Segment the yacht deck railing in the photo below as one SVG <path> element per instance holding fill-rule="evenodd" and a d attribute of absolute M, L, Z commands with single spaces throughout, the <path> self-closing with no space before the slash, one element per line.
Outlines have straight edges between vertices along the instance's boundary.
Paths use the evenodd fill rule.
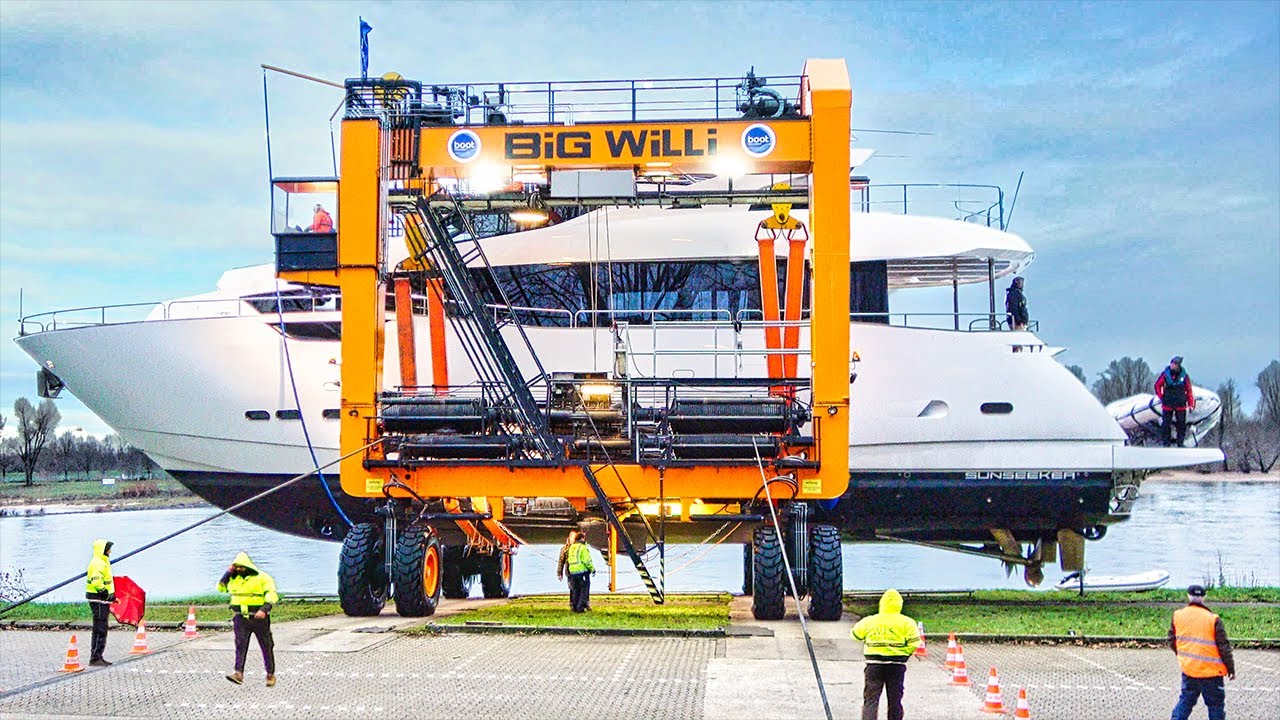
<path fill-rule="evenodd" d="M 68 328 L 113 325 L 146 321 L 251 317 L 273 317 L 277 312 L 272 295 L 247 298 L 192 299 L 86 306 L 38 313 L 21 317 L 19 336 Z M 518 318 L 550 317 L 563 319 L 551 327 L 605 327 L 625 323 L 635 327 L 666 323 L 683 327 L 704 326 L 765 326 L 761 310 L 742 310 L 733 315 L 726 309 L 579 310 L 510 306 Z M 904 328 L 976 332 L 1009 331 L 1008 323 L 998 315 L 986 313 L 914 312 L 849 313 L 850 322 L 873 322 Z M 332 294 L 320 296 L 281 295 L 285 315 L 299 313 L 338 312 L 340 295 Z M 183 308 L 211 306 L 220 310 L 210 314 L 182 313 Z M 808 326 L 808 320 L 778 321 L 766 324 L 776 327 L 791 325 Z M 426 297 L 415 296 L 415 315 L 425 312 Z M 496 315 L 506 309 L 490 303 L 485 307 Z M 1028 332 L 1039 332 L 1038 320 L 1029 322 Z M 263 307 L 255 307 L 255 302 L 268 303 Z"/>

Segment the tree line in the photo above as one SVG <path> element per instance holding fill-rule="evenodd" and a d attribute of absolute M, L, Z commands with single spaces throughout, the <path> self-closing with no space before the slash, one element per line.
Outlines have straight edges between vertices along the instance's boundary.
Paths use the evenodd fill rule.
<path fill-rule="evenodd" d="M 1218 385 L 1215 391 L 1222 402 L 1222 417 L 1217 428 L 1206 439 L 1209 445 L 1221 448 L 1226 456 L 1221 469 L 1228 470 L 1268 472 L 1280 462 L 1280 360 L 1273 360 L 1257 374 L 1254 384 L 1261 394 L 1253 414 L 1243 409 L 1238 387 L 1233 378 Z M 1112 361 L 1098 376 L 1090 387 L 1094 395 L 1104 404 L 1142 393 L 1152 393 L 1157 374 L 1141 357 L 1135 359 L 1126 356 Z M 1084 370 L 1077 364 L 1066 368 L 1083 383 L 1088 384 Z M 1198 381 L 1192 374 L 1192 382 Z"/>
<path fill-rule="evenodd" d="M 0 412 L 0 433 L 12 421 L 16 433 L 0 441 L 0 480 L 7 481 L 10 472 L 21 472 L 25 485 L 32 486 L 36 474 L 60 475 L 67 480 L 73 474 L 88 476 L 97 473 L 115 473 L 133 477 L 150 476 L 157 467 L 142 451 L 125 443 L 116 434 L 101 438 L 69 430 L 58 434 L 57 429 L 62 417 L 53 400 L 45 399 L 35 406 L 24 396 L 14 402 L 12 419 Z"/>

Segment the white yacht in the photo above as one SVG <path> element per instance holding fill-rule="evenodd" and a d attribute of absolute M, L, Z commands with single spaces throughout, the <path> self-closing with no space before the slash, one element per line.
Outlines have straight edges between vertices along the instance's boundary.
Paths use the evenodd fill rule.
<path fill-rule="evenodd" d="M 1117 421 L 1055 357 L 1056 352 L 1033 331 L 1007 331 L 994 302 L 995 280 L 1021 273 L 1035 257 L 1025 240 L 976 215 L 948 218 L 866 211 L 855 192 L 849 329 L 855 354 L 851 367 L 850 489 L 833 509 L 847 532 L 861 539 L 991 543 L 993 524 L 1028 542 L 1066 526 L 1099 537 L 1107 523 L 1126 515 L 1141 475 L 1154 469 L 1203 463 L 1220 458 L 1218 450 L 1132 447 Z M 340 303 L 333 290 L 278 282 L 271 264 L 226 271 L 214 291 L 145 306 L 146 317 L 128 317 L 138 306 L 101 307 L 28 316 L 16 341 L 41 367 L 46 385 L 64 385 L 127 441 L 192 490 L 223 508 L 338 457 Z M 755 228 L 769 210 L 739 207 L 602 208 L 546 227 L 487 238 L 483 244 L 492 269 L 543 364 L 559 371 L 600 371 L 614 368 L 617 347 L 625 346 L 630 377 L 766 377 Z M 327 475 L 245 508 L 243 518 L 298 535 L 340 539 L 346 530 L 340 516 L 371 517 L 371 505 L 343 494 L 334 475 Z M 904 315 L 892 311 L 890 296 L 916 288 L 989 283 L 992 305 L 969 315 L 953 306 L 937 313 Z M 464 384 L 475 377 L 457 337 L 448 335 L 449 383 Z M 562 525 L 540 525 L 531 518 L 521 531 L 528 539 L 560 542 Z M 400 384 L 395 343 L 388 344 L 384 366 L 388 389 Z M 430 377 L 433 351 L 419 342 L 418 373 Z M 422 339 L 428 336 L 425 302 L 415 318 Z M 778 243 L 778 263 L 785 261 L 786 244 Z"/>

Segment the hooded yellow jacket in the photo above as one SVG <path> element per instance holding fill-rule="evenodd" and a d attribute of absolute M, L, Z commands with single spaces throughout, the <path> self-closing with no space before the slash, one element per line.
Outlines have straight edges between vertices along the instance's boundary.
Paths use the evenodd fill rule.
<path fill-rule="evenodd" d="M 107 551 L 112 543 L 104 539 L 97 539 L 93 542 L 92 556 L 88 565 L 85 590 L 87 596 L 100 597 L 104 595 L 114 594 L 114 583 Z"/>
<path fill-rule="evenodd" d="M 878 614 L 862 618 L 852 629 L 851 633 L 854 638 L 864 642 L 864 654 L 868 662 L 905 663 L 921 642 L 915 621 L 901 613 L 903 602 L 901 595 L 894 589 L 889 589 L 880 598 Z"/>
<path fill-rule="evenodd" d="M 231 593 L 230 606 L 233 610 L 242 614 L 248 614 L 260 608 L 268 612 L 279 599 L 274 581 L 270 575 L 258 569 L 246 553 L 242 552 L 237 555 L 232 564 L 246 568 L 249 574 L 232 576 L 228 570 L 216 587 L 219 592 L 227 592 Z"/>

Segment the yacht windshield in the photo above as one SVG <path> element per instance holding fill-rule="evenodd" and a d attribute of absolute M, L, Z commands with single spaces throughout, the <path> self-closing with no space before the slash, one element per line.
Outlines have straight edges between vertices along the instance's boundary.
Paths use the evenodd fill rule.
<path fill-rule="evenodd" d="M 731 258 L 727 259 L 680 261 L 675 260 L 544 264 L 493 267 L 493 280 L 500 286 L 522 324 L 546 326 L 606 325 L 615 320 L 636 323 L 679 320 L 706 321 L 711 320 L 760 319 L 760 291 L 758 267 L 756 258 Z M 851 309 L 857 312 L 888 312 L 885 262 L 852 263 L 851 268 Z M 779 296 L 785 298 L 785 262 L 780 260 L 778 272 Z M 471 270 L 478 282 L 490 281 L 482 268 Z"/>

